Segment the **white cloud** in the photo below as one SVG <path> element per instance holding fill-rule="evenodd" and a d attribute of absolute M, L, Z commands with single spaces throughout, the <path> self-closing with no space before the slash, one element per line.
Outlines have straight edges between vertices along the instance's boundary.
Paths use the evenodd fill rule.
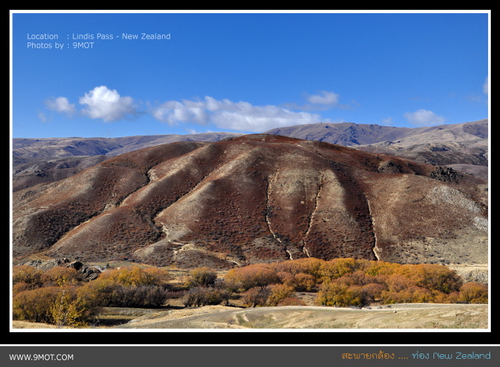
<path fill-rule="evenodd" d="M 431 126 L 436 125 L 443 124 L 445 120 L 444 118 L 435 114 L 434 112 L 423 109 L 419 109 L 418 111 L 409 113 L 405 113 L 404 116 L 408 121 L 410 123 L 417 126 Z"/>
<path fill-rule="evenodd" d="M 321 91 L 320 94 L 312 95 L 307 96 L 306 99 L 309 103 L 315 104 L 328 105 L 334 105 L 338 104 L 339 95 L 332 92 L 325 91 Z"/>
<path fill-rule="evenodd" d="M 136 109 L 132 97 L 121 97 L 119 93 L 115 90 L 111 90 L 104 86 L 99 86 L 90 91 L 79 99 L 79 103 L 88 106 L 82 110 L 82 113 L 93 119 L 100 118 L 107 122 L 116 121 L 124 118 L 129 114 L 136 115 Z"/>
<path fill-rule="evenodd" d="M 75 111 L 75 106 L 74 104 L 70 104 L 67 98 L 63 97 L 59 97 L 54 99 L 49 99 L 45 101 L 46 106 L 51 110 L 53 110 L 60 113 L 65 113 L 69 115 L 72 115 L 76 110 Z"/>
<path fill-rule="evenodd" d="M 208 117 L 206 110 L 206 102 L 200 101 L 193 101 L 183 100 L 182 102 L 176 101 L 169 101 L 152 110 L 153 116 L 159 121 L 167 123 L 172 126 L 176 125 L 180 122 L 192 122 L 203 125 L 207 123 Z"/>
<path fill-rule="evenodd" d="M 227 99 L 217 100 L 207 95 L 204 100 L 191 101 L 187 100 L 180 101 L 168 101 L 153 109 L 152 114 L 158 120 L 172 125 L 176 125 L 183 122 L 188 122 L 202 124 L 214 123 L 219 128 L 241 131 L 256 132 L 262 132 L 277 127 L 322 122 L 320 115 L 303 112 L 294 112 L 284 108 L 272 105 L 262 106 L 255 106 L 247 102 L 233 102 Z"/>

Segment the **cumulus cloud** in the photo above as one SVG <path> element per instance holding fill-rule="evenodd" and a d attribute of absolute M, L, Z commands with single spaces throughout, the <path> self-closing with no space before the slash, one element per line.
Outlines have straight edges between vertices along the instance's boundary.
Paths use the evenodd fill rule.
<path fill-rule="evenodd" d="M 70 104 L 67 98 L 63 97 L 57 97 L 59 98 L 45 100 L 45 103 L 48 109 L 53 110 L 60 113 L 65 113 L 69 115 L 70 115 L 74 114 L 76 110 L 74 104 Z"/>
<path fill-rule="evenodd" d="M 207 95 L 204 100 L 188 101 L 190 100 L 176 101 L 168 101 L 153 109 L 152 114 L 158 120 L 172 125 L 176 125 L 183 122 L 190 122 L 204 125 L 205 124 L 212 123 L 220 128 L 240 131 L 257 132 L 262 132 L 277 127 L 313 123 L 317 123 L 322 121 L 320 115 L 303 112 L 294 112 L 285 108 L 273 105 L 261 106 L 255 106 L 247 102 L 233 102 L 227 99 L 217 100 Z"/>
<path fill-rule="evenodd" d="M 164 103 L 158 107 L 153 109 L 152 114 L 159 121 L 167 123 L 172 126 L 182 122 L 192 122 L 203 125 L 208 122 L 207 105 L 205 101 L 195 101 L 183 100 L 182 102 L 176 101 L 169 101 Z"/>
<path fill-rule="evenodd" d="M 111 90 L 104 86 L 99 86 L 90 91 L 79 99 L 79 103 L 88 106 L 82 110 L 83 114 L 93 119 L 100 118 L 107 122 L 118 121 L 130 115 L 136 114 L 136 108 L 133 99 L 130 97 L 121 97 L 119 93 L 115 90 Z"/>
<path fill-rule="evenodd" d="M 404 116 L 408 121 L 410 123 L 416 126 L 431 126 L 436 125 L 443 124 L 445 120 L 444 118 L 435 114 L 434 112 L 423 109 L 420 109 L 415 112 L 409 112 L 404 114 Z"/>

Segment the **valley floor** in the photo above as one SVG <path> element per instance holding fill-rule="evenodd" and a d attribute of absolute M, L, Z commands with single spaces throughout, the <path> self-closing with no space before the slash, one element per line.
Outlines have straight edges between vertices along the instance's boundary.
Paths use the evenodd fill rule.
<path fill-rule="evenodd" d="M 378 306 L 363 309 L 313 306 L 292 306 L 247 308 L 219 306 L 207 306 L 195 308 L 169 309 L 158 310 L 150 309 L 146 310 L 118 308 L 108 308 L 102 318 L 102 322 L 94 327 L 100 329 L 242 329 L 402 329 L 484 329 L 488 329 L 488 304 L 449 304 L 415 303 Z M 34 328 L 45 327 L 37 324 L 14 321 L 13 328 Z M 111 325 L 118 320 L 122 322 L 118 325 Z M 111 321 L 107 325 L 106 320 Z"/>

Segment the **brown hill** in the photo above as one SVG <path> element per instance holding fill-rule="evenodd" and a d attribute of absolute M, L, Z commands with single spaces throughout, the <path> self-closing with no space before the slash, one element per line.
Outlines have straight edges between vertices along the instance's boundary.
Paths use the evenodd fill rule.
<path fill-rule="evenodd" d="M 176 265 L 184 268 L 206 266 L 222 269 L 236 265 L 313 256 L 321 258 L 350 257 L 414 263 L 422 262 L 487 263 L 487 193 L 485 181 L 446 168 L 417 163 L 400 158 L 365 152 L 323 142 L 301 140 L 272 135 L 249 135 L 218 142 L 182 142 L 152 147 L 114 157 L 58 182 L 38 185 L 13 193 L 13 243 L 14 257 L 43 252 L 50 256 L 92 261 L 127 259 L 158 265 Z"/>

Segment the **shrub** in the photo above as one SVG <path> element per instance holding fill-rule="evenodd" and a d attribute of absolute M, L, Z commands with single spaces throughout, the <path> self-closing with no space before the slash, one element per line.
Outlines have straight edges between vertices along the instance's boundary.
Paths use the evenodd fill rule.
<path fill-rule="evenodd" d="M 41 280 L 45 285 L 54 286 L 75 285 L 81 280 L 80 275 L 76 269 L 68 267 L 57 266 L 52 268 L 45 271 L 41 276 Z"/>
<path fill-rule="evenodd" d="M 86 283 L 84 286 L 80 287 L 90 294 L 95 294 L 98 299 L 99 306 L 106 307 L 113 306 L 119 304 L 119 290 L 121 286 L 119 283 L 111 279 L 100 277 L 92 282 Z"/>
<path fill-rule="evenodd" d="M 281 284 L 276 284 L 271 287 L 271 291 L 269 297 L 268 295 L 267 304 L 270 306 L 276 306 L 284 299 L 288 297 L 293 293 L 294 289 L 292 286 Z"/>
<path fill-rule="evenodd" d="M 278 305 L 279 306 L 306 306 L 306 303 L 299 299 L 299 298 L 292 296 L 288 296 L 290 297 L 286 297 L 279 302 Z"/>
<path fill-rule="evenodd" d="M 142 269 L 146 274 L 147 282 L 148 284 L 145 285 L 164 285 L 168 284 L 169 276 L 169 275 L 168 271 L 160 268 L 154 267 L 148 267 L 143 269 Z"/>
<path fill-rule="evenodd" d="M 440 291 L 448 294 L 455 291 L 459 290 L 463 284 L 461 277 L 454 271 L 445 266 L 439 265 L 424 264 L 420 266 L 422 266 L 422 270 L 424 273 L 424 280 L 418 285 L 427 289 Z"/>
<path fill-rule="evenodd" d="M 253 287 L 245 292 L 243 295 L 243 301 L 245 305 L 250 307 L 265 306 L 271 293 L 270 287 Z"/>
<path fill-rule="evenodd" d="M 13 299 L 13 315 L 14 319 L 48 323 L 57 325 L 82 326 L 88 324 L 93 318 L 98 310 L 95 296 L 87 294 L 76 287 L 44 287 L 18 293 Z"/>
<path fill-rule="evenodd" d="M 430 290 L 425 288 L 416 286 L 412 286 L 408 291 L 412 293 L 412 295 L 411 302 L 416 303 L 424 303 L 433 302 L 434 300 L 434 296 Z"/>
<path fill-rule="evenodd" d="M 383 291 L 387 290 L 387 287 L 381 284 L 377 283 L 370 283 L 363 286 L 362 287 L 363 292 L 364 292 L 367 303 L 371 303 L 375 301 L 377 301 L 381 299 L 382 293 Z"/>
<path fill-rule="evenodd" d="M 474 282 L 470 282 L 463 285 L 460 289 L 458 300 L 459 302 L 474 303 L 488 303 L 488 286 L 484 284 Z"/>
<path fill-rule="evenodd" d="M 445 293 L 450 293 L 459 290 L 462 285 L 462 281 L 459 275 L 454 271 L 443 265 L 423 264 L 417 265 L 403 265 L 397 269 L 397 273 L 401 274 L 408 278 L 412 284 L 431 290 L 436 290 Z"/>
<path fill-rule="evenodd" d="M 15 295 L 12 302 L 13 314 L 13 318 L 16 320 L 22 320 L 47 323 L 53 323 L 53 320 L 51 312 L 51 307 L 55 304 L 60 293 L 61 289 L 57 287 L 46 287 L 42 288 L 38 288 L 21 292 Z"/>
<path fill-rule="evenodd" d="M 361 306 L 367 304 L 368 300 L 362 287 L 353 285 L 349 286 L 337 281 L 332 281 L 323 283 L 316 298 L 316 303 L 327 306 L 338 306 L 342 307 L 353 306 Z"/>
<path fill-rule="evenodd" d="M 89 294 L 76 287 L 70 287 L 66 288 L 62 288 L 62 292 L 58 296 L 55 303 L 50 308 L 51 315 L 53 319 L 52 323 L 62 326 L 84 326 L 93 320 L 98 311 L 98 306 L 96 296 L 95 294 Z"/>
<path fill-rule="evenodd" d="M 224 290 L 224 289 L 208 287 L 194 287 L 189 290 L 185 296 L 183 303 L 187 307 L 198 307 L 208 305 L 217 305 L 223 302 L 228 303 L 230 293 Z"/>
<path fill-rule="evenodd" d="M 396 272 L 401 265 L 396 263 L 392 263 L 381 261 L 370 261 L 370 263 L 366 266 L 364 270 L 367 275 L 379 277 L 382 276 L 387 276 L 391 275 Z"/>
<path fill-rule="evenodd" d="M 351 258 L 338 258 L 323 263 L 321 267 L 321 274 L 323 281 L 333 280 L 341 277 L 348 273 L 352 273 L 357 270 L 358 270 L 360 266 L 355 259 Z"/>
<path fill-rule="evenodd" d="M 292 273 L 285 271 L 281 271 L 276 273 L 281 283 L 287 285 L 294 287 L 296 286 L 296 281 L 295 277 Z"/>
<path fill-rule="evenodd" d="M 413 296 L 410 292 L 406 291 L 383 291 L 381 295 L 381 301 L 383 304 L 387 304 L 404 303 L 411 302 Z"/>
<path fill-rule="evenodd" d="M 157 268 L 147 268 L 143 269 L 136 266 L 134 267 L 124 267 L 111 270 L 101 273 L 100 278 L 109 279 L 120 284 L 127 286 L 132 286 L 153 285 L 165 283 L 168 278 L 168 272 Z"/>
<path fill-rule="evenodd" d="M 27 290 L 31 290 L 35 288 L 37 288 L 30 284 L 22 282 L 18 282 L 13 285 L 12 290 L 13 296 L 14 296 L 19 293 Z"/>
<path fill-rule="evenodd" d="M 153 286 L 143 286 L 143 291 L 145 292 L 144 299 L 144 307 L 159 307 L 164 305 L 166 301 L 170 298 L 170 292 L 166 288 L 159 286 Z"/>
<path fill-rule="evenodd" d="M 270 264 L 273 269 L 277 272 L 287 272 L 295 275 L 299 273 L 305 273 L 311 275 L 317 279 L 321 278 L 321 274 L 320 270 L 322 265 L 325 261 L 320 259 L 314 258 L 302 258 L 300 259 L 283 261 Z"/>
<path fill-rule="evenodd" d="M 434 302 L 439 303 L 458 303 L 460 294 L 458 291 L 453 292 L 449 294 L 441 293 L 443 292 L 438 292 L 434 291 L 433 293 L 434 297 Z"/>
<path fill-rule="evenodd" d="M 297 291 L 304 291 L 308 292 L 313 291 L 316 287 L 316 282 L 314 276 L 310 274 L 304 273 L 299 273 L 294 276 L 295 281 L 295 285 L 294 289 Z"/>
<path fill-rule="evenodd" d="M 271 284 L 279 283 L 280 279 L 275 271 L 269 267 L 259 264 L 255 264 L 240 268 L 232 269 L 225 275 L 224 280 L 229 284 L 233 284 L 240 290 L 245 291 L 255 287 L 265 287 Z"/>
<path fill-rule="evenodd" d="M 41 277 L 43 273 L 42 270 L 36 268 L 31 266 L 25 265 L 22 265 L 13 267 L 13 284 L 20 283 L 25 283 L 33 286 L 34 287 L 38 287 L 42 285 Z"/>
<path fill-rule="evenodd" d="M 95 294 L 98 300 L 97 302 L 99 306 L 104 307 L 161 307 L 170 297 L 170 292 L 164 286 L 154 285 L 124 285 L 108 278 L 100 278 L 80 287 L 90 294 Z"/>
<path fill-rule="evenodd" d="M 408 277 L 400 274 L 392 274 L 387 278 L 386 283 L 390 292 L 400 292 L 408 288 L 414 284 Z"/>
<path fill-rule="evenodd" d="M 187 284 L 188 287 L 195 287 L 202 286 L 206 287 L 213 286 L 217 279 L 217 273 L 213 269 L 206 267 L 201 267 L 195 269 L 191 271 Z"/>
<path fill-rule="evenodd" d="M 126 286 L 120 285 L 114 290 L 112 306 L 129 307 L 159 307 L 163 305 L 168 298 L 168 291 L 160 286 L 149 285 L 131 286 Z"/>

